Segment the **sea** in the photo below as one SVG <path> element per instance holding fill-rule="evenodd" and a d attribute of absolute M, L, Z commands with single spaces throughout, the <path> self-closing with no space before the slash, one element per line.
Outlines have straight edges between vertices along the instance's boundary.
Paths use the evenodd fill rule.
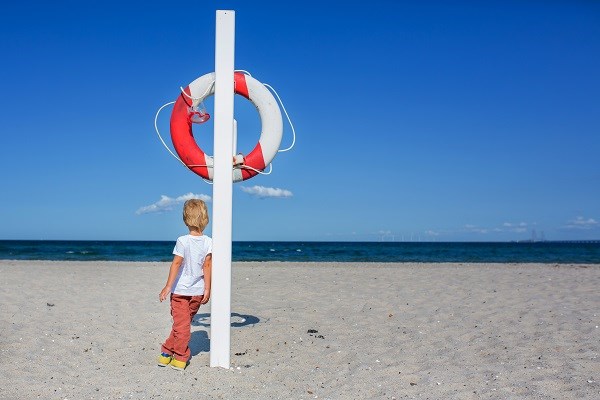
<path fill-rule="evenodd" d="M 434 263 L 438 262 L 479 263 L 600 263 L 600 241 L 560 242 L 365 242 L 259 241 L 237 241 L 232 243 L 232 261 L 326 262 L 411 262 Z M 166 262 L 171 260 L 174 241 L 90 241 L 0 240 L 0 259 L 7 260 L 97 261 L 121 261 Z"/>

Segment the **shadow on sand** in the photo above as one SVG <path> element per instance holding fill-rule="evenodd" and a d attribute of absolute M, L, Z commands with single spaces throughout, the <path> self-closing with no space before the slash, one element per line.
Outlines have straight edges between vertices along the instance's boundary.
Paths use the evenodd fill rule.
<path fill-rule="evenodd" d="M 193 357 L 203 352 L 210 352 L 210 340 L 206 331 L 200 330 L 198 331 L 192 331 L 190 340 L 189 345 L 190 350 Z"/>
<path fill-rule="evenodd" d="M 260 322 L 260 320 L 258 317 L 251 315 L 247 315 L 236 313 L 231 313 L 231 328 L 239 328 L 247 326 L 254 325 Z M 197 314 L 193 319 L 191 325 L 194 326 L 210 327 L 210 313 L 204 313 L 202 314 Z"/>
<path fill-rule="evenodd" d="M 192 356 L 198 355 L 200 353 L 210 351 L 210 340 L 208 336 L 207 331 L 203 330 L 191 331 L 191 336 L 189 346 Z M 231 313 L 231 327 L 234 328 L 243 328 L 242 327 L 254 325 L 260 322 L 259 318 L 255 316 L 236 313 Z M 198 314 L 193 318 L 191 326 L 210 327 L 210 313 L 204 313 L 202 314 Z"/>

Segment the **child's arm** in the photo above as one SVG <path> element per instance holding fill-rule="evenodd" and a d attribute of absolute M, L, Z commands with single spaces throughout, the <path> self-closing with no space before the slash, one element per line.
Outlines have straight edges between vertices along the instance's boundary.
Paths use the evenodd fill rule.
<path fill-rule="evenodd" d="M 203 267 L 204 279 L 204 284 L 205 286 L 204 291 L 204 295 L 201 304 L 205 304 L 209 301 L 210 297 L 211 287 L 211 281 L 212 259 L 212 254 L 208 254 L 205 259 Z"/>
<path fill-rule="evenodd" d="M 175 255 L 171 264 L 168 277 L 167 282 L 165 286 L 162 290 L 159 295 L 159 299 L 161 302 L 167 298 L 171 292 L 172 286 L 176 279 L 183 260 L 183 257 Z"/>

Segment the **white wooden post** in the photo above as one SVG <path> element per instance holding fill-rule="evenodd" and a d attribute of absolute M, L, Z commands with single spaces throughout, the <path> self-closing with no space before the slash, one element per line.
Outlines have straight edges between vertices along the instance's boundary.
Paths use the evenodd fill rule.
<path fill-rule="evenodd" d="M 215 66 L 214 137 L 213 213 L 212 223 L 213 245 L 213 257 L 211 301 L 210 367 L 230 368 L 231 284 L 232 228 L 232 187 L 233 183 L 232 160 L 234 125 L 233 119 L 234 95 L 235 10 L 216 10 Z"/>
<path fill-rule="evenodd" d="M 234 119 L 233 121 L 234 125 L 233 132 L 233 151 L 232 155 L 235 156 L 237 153 L 237 120 Z"/>

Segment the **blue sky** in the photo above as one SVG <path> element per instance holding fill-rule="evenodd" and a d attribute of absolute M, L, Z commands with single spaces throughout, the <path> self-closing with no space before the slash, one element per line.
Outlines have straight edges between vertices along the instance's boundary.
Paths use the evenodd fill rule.
<path fill-rule="evenodd" d="M 215 9 L 236 10 L 236 67 L 275 87 L 289 112 L 297 132 L 296 148 L 275 158 L 273 173 L 234 185 L 233 240 L 347 240 L 498 241 L 530 239 L 533 230 L 547 239 L 600 239 L 600 3 L 589 1 L 511 1 L 471 2 L 413 1 L 306 1 L 298 2 L 269 1 L 135 2 L 10 2 L 0 14 L 0 117 L 1 147 L 0 239 L 64 239 L 171 240 L 186 230 L 181 221 L 181 202 L 190 193 L 210 199 L 213 188 L 180 165 L 162 146 L 153 128 L 156 109 L 177 97 L 180 87 L 214 69 Z M 240 150 L 247 153 L 259 138 L 260 120 L 247 100 L 235 98 Z M 208 123 L 193 130 L 203 149 L 212 147 L 212 125 Z M 169 107 L 157 122 L 169 144 Z M 291 129 L 285 127 L 283 145 L 291 143 Z"/>

